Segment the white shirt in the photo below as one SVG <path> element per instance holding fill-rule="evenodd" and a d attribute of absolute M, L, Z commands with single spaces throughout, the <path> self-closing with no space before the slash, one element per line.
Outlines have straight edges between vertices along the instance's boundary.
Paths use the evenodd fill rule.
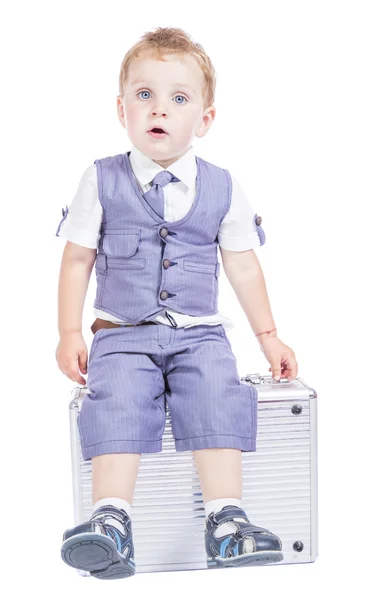
<path fill-rule="evenodd" d="M 96 164 L 91 164 L 83 174 L 76 193 L 69 207 L 68 215 L 61 225 L 58 235 L 72 242 L 85 247 L 97 249 L 102 218 L 102 208 L 98 195 Z M 230 173 L 232 181 L 232 194 L 231 205 L 219 228 L 218 243 L 222 248 L 233 251 L 244 251 L 260 246 L 260 239 L 254 224 L 255 214 L 237 180 Z M 194 150 L 192 146 L 186 153 L 166 169 L 178 178 L 179 182 L 171 182 L 164 186 L 164 219 L 168 222 L 179 220 L 189 211 L 195 198 L 197 169 Z M 129 157 L 132 169 L 142 193 L 146 192 L 150 189 L 153 178 L 161 171 L 166 170 L 133 146 Z M 215 325 L 220 324 L 227 330 L 235 326 L 232 321 L 220 313 L 199 317 L 183 314 L 169 309 L 168 314 L 172 316 L 178 327 L 189 327 L 201 324 Z M 94 307 L 94 313 L 96 317 L 118 323 L 126 322 Z M 171 322 L 166 316 L 166 310 L 151 320 L 171 326 Z"/>

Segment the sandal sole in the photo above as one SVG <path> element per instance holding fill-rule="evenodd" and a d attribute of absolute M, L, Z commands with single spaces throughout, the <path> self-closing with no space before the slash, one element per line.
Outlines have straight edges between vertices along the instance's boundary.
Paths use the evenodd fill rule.
<path fill-rule="evenodd" d="M 275 563 L 283 560 L 283 555 L 281 551 L 262 551 L 225 559 L 220 559 L 207 557 L 207 564 L 208 568 L 214 568 L 237 567 L 249 565 L 253 566 L 262 564 Z"/>
<path fill-rule="evenodd" d="M 102 534 L 90 533 L 82 533 L 65 540 L 61 548 L 61 556 L 64 562 L 72 567 L 82 571 L 89 572 L 91 576 L 101 579 L 115 579 L 128 577 L 135 574 L 135 565 L 133 561 L 125 559 L 118 551 L 112 540 Z"/>

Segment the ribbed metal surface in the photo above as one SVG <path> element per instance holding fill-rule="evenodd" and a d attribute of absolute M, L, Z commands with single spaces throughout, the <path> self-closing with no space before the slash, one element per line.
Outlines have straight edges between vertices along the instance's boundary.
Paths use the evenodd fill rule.
<path fill-rule="evenodd" d="M 316 393 L 298 378 L 293 382 L 274 384 L 268 377 L 258 378 L 258 431 L 256 452 L 242 453 L 243 483 L 242 489 L 243 507 L 252 523 L 268 529 L 280 537 L 283 545 L 284 560 L 278 564 L 311 562 L 317 557 L 317 492 Z M 170 413 L 167 406 L 166 422 L 162 453 L 142 454 L 132 509 L 132 524 L 135 549 L 136 572 L 144 572 L 196 569 L 206 569 L 204 538 L 204 508 L 198 475 L 191 452 L 176 452 L 171 429 Z M 89 519 L 92 512 L 92 494 L 91 461 L 82 461 L 76 418 L 82 404 L 84 390 L 76 387 L 70 407 L 70 413 L 75 524 Z M 292 411 L 294 405 L 299 406 L 300 413 L 296 410 Z"/>

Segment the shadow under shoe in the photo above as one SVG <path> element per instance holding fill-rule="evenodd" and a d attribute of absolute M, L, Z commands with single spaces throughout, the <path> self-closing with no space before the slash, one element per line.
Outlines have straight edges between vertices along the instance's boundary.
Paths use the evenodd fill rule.
<path fill-rule="evenodd" d="M 100 579 L 115 579 L 128 577 L 135 574 L 134 551 L 131 520 L 126 512 L 111 505 L 104 505 L 94 512 L 90 520 L 65 531 L 63 535 L 63 543 L 61 549 L 61 556 L 65 563 L 79 570 L 88 572 L 93 576 Z M 119 529 L 106 521 L 115 520 L 119 522 L 121 526 Z"/>
<path fill-rule="evenodd" d="M 207 568 L 232 567 L 273 563 L 283 560 L 281 539 L 266 529 L 254 525 L 250 523 L 245 512 L 236 506 L 228 505 L 216 513 L 210 513 L 206 520 L 205 540 Z M 217 538 L 214 533 L 221 524 L 230 521 L 237 527 L 236 532 Z M 236 519 L 245 519 L 245 523 L 233 521 Z"/>

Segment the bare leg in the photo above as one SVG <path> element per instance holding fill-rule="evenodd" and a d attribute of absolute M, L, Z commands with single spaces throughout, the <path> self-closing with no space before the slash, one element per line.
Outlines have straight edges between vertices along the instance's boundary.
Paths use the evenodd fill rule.
<path fill-rule="evenodd" d="M 99 500 L 106 497 L 116 497 L 124 499 L 131 505 L 133 500 L 134 491 L 141 455 L 129 453 L 115 453 L 111 454 L 100 455 L 92 458 L 92 501 L 94 505 Z"/>
<path fill-rule="evenodd" d="M 229 449 L 213 448 L 193 451 L 194 460 L 199 474 L 200 482 L 204 503 L 221 498 L 241 498 L 242 490 L 242 459 L 240 450 L 228 448 Z"/>

